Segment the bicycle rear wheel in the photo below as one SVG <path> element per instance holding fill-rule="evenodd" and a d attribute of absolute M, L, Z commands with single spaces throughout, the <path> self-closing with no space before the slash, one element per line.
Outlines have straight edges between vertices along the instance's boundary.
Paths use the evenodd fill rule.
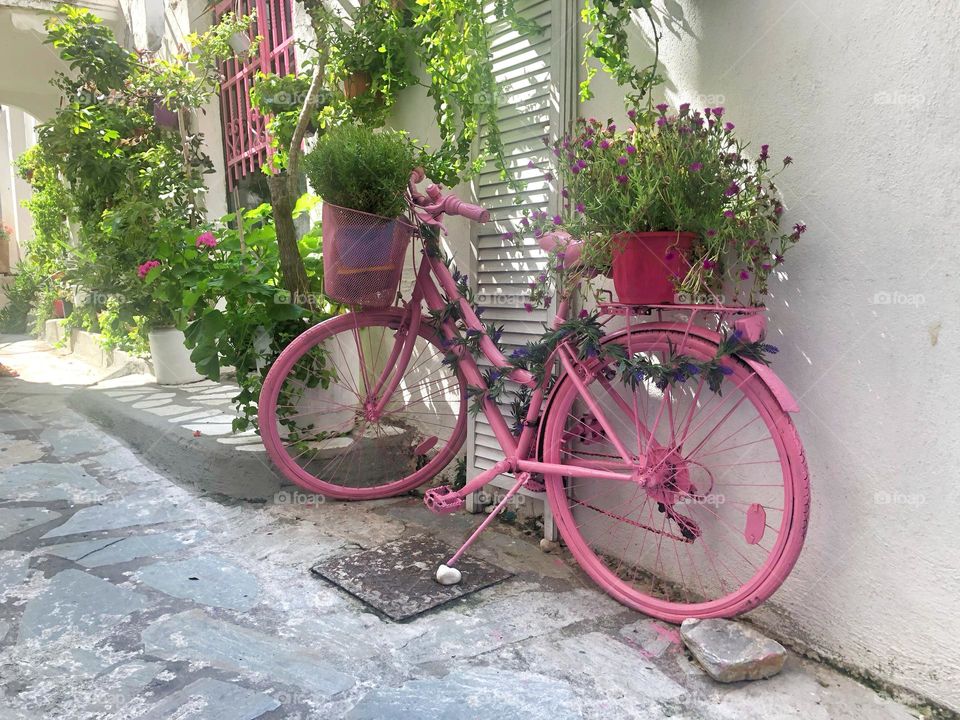
<path fill-rule="evenodd" d="M 333 498 L 357 500 L 387 497 L 409 491 L 442 471 L 460 449 L 466 436 L 467 414 L 463 380 L 458 371 L 443 363 L 444 352 L 432 327 L 421 325 L 408 363 L 401 363 L 400 351 L 407 333 L 404 313 L 400 308 L 347 314 L 327 320 L 304 333 L 282 352 L 265 379 L 258 408 L 261 436 L 271 459 L 287 478 L 301 487 Z M 399 373 L 399 382 L 380 413 L 375 407 L 387 382 Z"/>
<path fill-rule="evenodd" d="M 775 591 L 791 571 L 803 544 L 809 509 L 809 487 L 803 451 L 791 420 L 766 385 L 746 363 L 732 358 L 720 395 L 710 392 L 703 377 L 660 389 L 645 378 L 634 387 L 619 376 L 611 359 L 603 358 L 588 364 L 584 384 L 624 447 L 633 455 L 629 464 L 623 460 L 569 378 L 561 377 L 545 416 L 544 461 L 631 474 L 630 482 L 549 474 L 544 478 L 548 497 L 562 537 L 583 569 L 614 598 L 644 613 L 675 623 L 689 617 L 730 617 L 755 607 Z M 677 350 L 702 361 L 715 356 L 716 346 L 706 340 L 660 329 L 638 330 L 608 340 L 621 344 L 629 354 L 660 362 Z"/>

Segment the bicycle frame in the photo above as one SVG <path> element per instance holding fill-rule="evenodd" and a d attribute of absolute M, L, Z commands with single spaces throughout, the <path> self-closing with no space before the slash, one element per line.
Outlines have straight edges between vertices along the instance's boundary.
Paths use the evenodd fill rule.
<path fill-rule="evenodd" d="M 484 357 L 495 367 L 503 371 L 510 380 L 525 385 L 533 390 L 524 426 L 519 437 L 513 436 L 498 404 L 488 396 L 482 399 L 482 409 L 504 454 L 504 459 L 468 482 L 456 495 L 462 498 L 478 490 L 499 474 L 506 472 L 526 474 L 521 483 L 529 479 L 529 473 L 561 473 L 574 477 L 589 477 L 627 482 L 637 481 L 636 476 L 592 467 L 582 467 L 545 463 L 536 459 L 537 420 L 546 397 L 545 382 L 539 384 L 531 373 L 513 367 L 486 333 L 483 325 L 470 303 L 461 295 L 449 270 L 441 259 L 424 252 L 416 277 L 412 296 L 406 307 L 409 319 L 401 342 L 395 343 L 382 375 L 373 386 L 373 396 L 380 396 L 375 409 L 381 412 L 400 382 L 403 372 L 394 372 L 392 368 L 405 368 L 412 354 L 414 341 L 423 318 L 423 303 L 430 310 L 441 310 L 446 304 L 439 289 L 449 298 L 457 300 L 466 328 L 480 332 L 480 349 Z M 576 357 L 568 343 L 561 343 L 555 352 L 564 370 L 578 386 L 590 410 L 607 433 L 615 438 L 616 434 L 600 407 L 585 389 L 575 371 Z M 484 390 L 488 388 L 476 359 L 461 346 L 453 346 L 453 352 L 457 354 L 459 369 L 468 385 Z M 452 320 L 446 320 L 439 329 L 446 341 L 458 335 Z M 562 301 L 553 322 L 555 328 L 567 320 L 568 304 Z M 615 439 L 618 451 L 626 465 L 638 461 Z"/>

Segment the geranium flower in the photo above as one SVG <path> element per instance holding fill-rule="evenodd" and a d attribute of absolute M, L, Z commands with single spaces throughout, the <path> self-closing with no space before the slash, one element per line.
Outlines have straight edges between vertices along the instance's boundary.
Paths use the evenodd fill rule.
<path fill-rule="evenodd" d="M 145 279 L 146 275 L 150 272 L 150 270 L 161 265 L 161 263 L 157 260 L 149 260 L 138 266 L 138 275 L 141 280 Z"/>
<path fill-rule="evenodd" d="M 204 247 L 213 248 L 217 246 L 217 240 L 211 231 L 207 231 L 202 233 L 196 238 L 195 246 L 198 250 Z"/>

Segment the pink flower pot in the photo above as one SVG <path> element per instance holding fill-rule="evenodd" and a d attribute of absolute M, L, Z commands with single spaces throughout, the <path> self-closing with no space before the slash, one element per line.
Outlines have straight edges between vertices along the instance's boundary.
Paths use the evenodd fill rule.
<path fill-rule="evenodd" d="M 659 304 L 673 302 L 675 294 L 675 281 L 683 277 L 689 269 L 688 254 L 696 235 L 688 232 L 622 232 L 613 236 L 612 272 L 615 291 L 619 302 L 629 305 Z"/>

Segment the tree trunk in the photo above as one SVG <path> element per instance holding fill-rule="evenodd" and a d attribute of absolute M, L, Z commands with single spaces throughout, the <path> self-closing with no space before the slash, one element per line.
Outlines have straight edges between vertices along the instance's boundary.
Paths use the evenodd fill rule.
<path fill-rule="evenodd" d="M 284 172 L 267 177 L 271 198 L 281 268 L 285 288 L 291 293 L 293 301 L 299 304 L 309 306 L 313 304 L 309 295 L 310 289 L 306 271 L 298 247 L 298 240 L 293 218 L 294 198 L 294 180 Z"/>

